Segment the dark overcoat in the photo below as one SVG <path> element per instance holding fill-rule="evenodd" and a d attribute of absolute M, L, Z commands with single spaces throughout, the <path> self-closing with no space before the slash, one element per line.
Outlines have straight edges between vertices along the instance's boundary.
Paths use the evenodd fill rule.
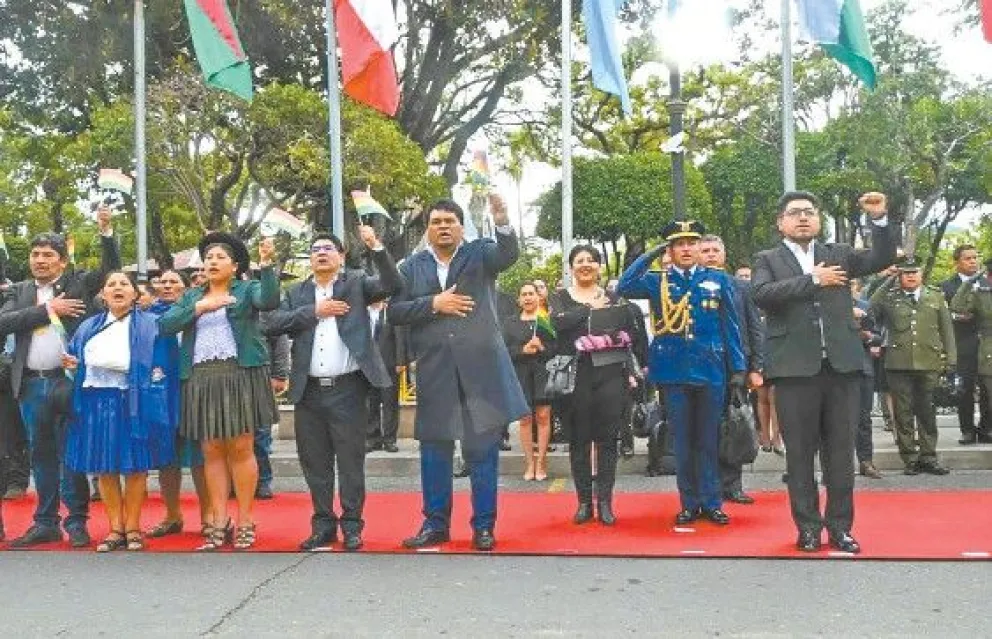
<path fill-rule="evenodd" d="M 393 299 L 388 308 L 388 319 L 395 325 L 408 325 L 410 356 L 416 363 L 417 411 L 415 421 L 415 436 L 418 440 L 445 441 L 461 439 L 467 424 L 478 434 L 495 430 L 530 413 L 501 334 L 496 312 L 496 275 L 516 262 L 520 250 L 515 234 L 496 231 L 496 240 L 484 238 L 463 244 L 451 260 L 446 282 L 439 282 L 435 257 L 428 249 L 409 256 L 399 267 L 405 281 L 404 289 Z M 464 318 L 433 313 L 431 298 L 454 285 L 458 293 L 471 296 L 475 303 L 474 310 Z"/>

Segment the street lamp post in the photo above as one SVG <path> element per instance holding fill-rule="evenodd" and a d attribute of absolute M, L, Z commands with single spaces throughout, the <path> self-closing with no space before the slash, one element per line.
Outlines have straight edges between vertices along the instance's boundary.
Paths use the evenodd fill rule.
<path fill-rule="evenodd" d="M 681 78 L 679 66 L 676 61 L 669 61 L 671 94 L 667 106 L 670 116 L 670 135 L 674 138 L 683 132 L 683 116 L 687 105 L 681 99 Z M 685 172 L 684 163 L 684 151 L 681 144 L 676 144 L 672 150 L 672 174 L 674 217 L 677 221 L 686 219 Z"/>

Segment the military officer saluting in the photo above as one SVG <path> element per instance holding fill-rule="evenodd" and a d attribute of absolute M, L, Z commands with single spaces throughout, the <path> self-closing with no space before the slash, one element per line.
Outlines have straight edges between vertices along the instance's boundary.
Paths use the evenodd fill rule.
<path fill-rule="evenodd" d="M 649 382 L 662 386 L 669 422 L 673 429 L 679 491 L 682 509 L 676 517 L 676 525 L 688 524 L 702 516 L 717 524 L 728 524 L 731 518 L 722 510 L 722 497 L 718 459 L 719 424 L 725 408 L 729 374 L 730 386 L 743 389 L 746 366 L 735 305 L 733 282 L 725 272 L 697 265 L 699 240 L 706 231 L 699 221 L 672 221 L 661 230 L 666 244 L 644 254 L 630 265 L 618 282 L 617 293 L 629 299 L 649 299 L 656 321 L 649 356 Z M 672 263 L 660 272 L 649 272 L 650 265 L 666 249 Z"/>
<path fill-rule="evenodd" d="M 941 372 L 954 369 L 957 358 L 952 319 L 943 295 L 940 291 L 923 286 L 920 265 L 911 259 L 899 264 L 896 282 L 880 287 L 870 298 L 871 309 L 888 329 L 889 343 L 885 356 L 885 369 L 893 400 L 896 441 L 907 475 L 927 474 L 944 475 L 950 471 L 937 461 L 936 450 L 938 434 L 934 400 L 934 393 Z"/>

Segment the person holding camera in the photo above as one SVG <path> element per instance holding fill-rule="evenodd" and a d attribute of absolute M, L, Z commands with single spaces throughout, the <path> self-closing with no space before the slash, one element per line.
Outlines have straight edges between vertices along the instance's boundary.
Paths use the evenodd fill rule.
<path fill-rule="evenodd" d="M 957 359 L 951 315 L 941 292 L 923 286 L 921 268 L 915 260 L 909 259 L 899 265 L 897 282 L 879 288 L 870 299 L 872 310 L 888 329 L 890 343 L 884 360 L 894 406 L 894 425 L 896 441 L 907 475 L 927 474 L 945 475 L 950 471 L 938 462 L 936 452 L 938 434 L 934 400 L 934 393 L 941 371 L 954 369 Z"/>

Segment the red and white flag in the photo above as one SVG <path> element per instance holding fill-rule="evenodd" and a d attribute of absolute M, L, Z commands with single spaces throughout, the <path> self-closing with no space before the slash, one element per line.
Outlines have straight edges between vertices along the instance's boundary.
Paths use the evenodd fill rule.
<path fill-rule="evenodd" d="M 980 0 L 980 6 L 982 26 L 984 36 L 987 42 L 992 43 L 992 0 Z"/>
<path fill-rule="evenodd" d="M 391 48 L 399 37 L 391 0 L 335 0 L 335 16 L 341 53 L 343 84 L 345 93 L 357 101 L 364 103 L 390 116 L 395 115 L 399 101 L 399 88 Z"/>

